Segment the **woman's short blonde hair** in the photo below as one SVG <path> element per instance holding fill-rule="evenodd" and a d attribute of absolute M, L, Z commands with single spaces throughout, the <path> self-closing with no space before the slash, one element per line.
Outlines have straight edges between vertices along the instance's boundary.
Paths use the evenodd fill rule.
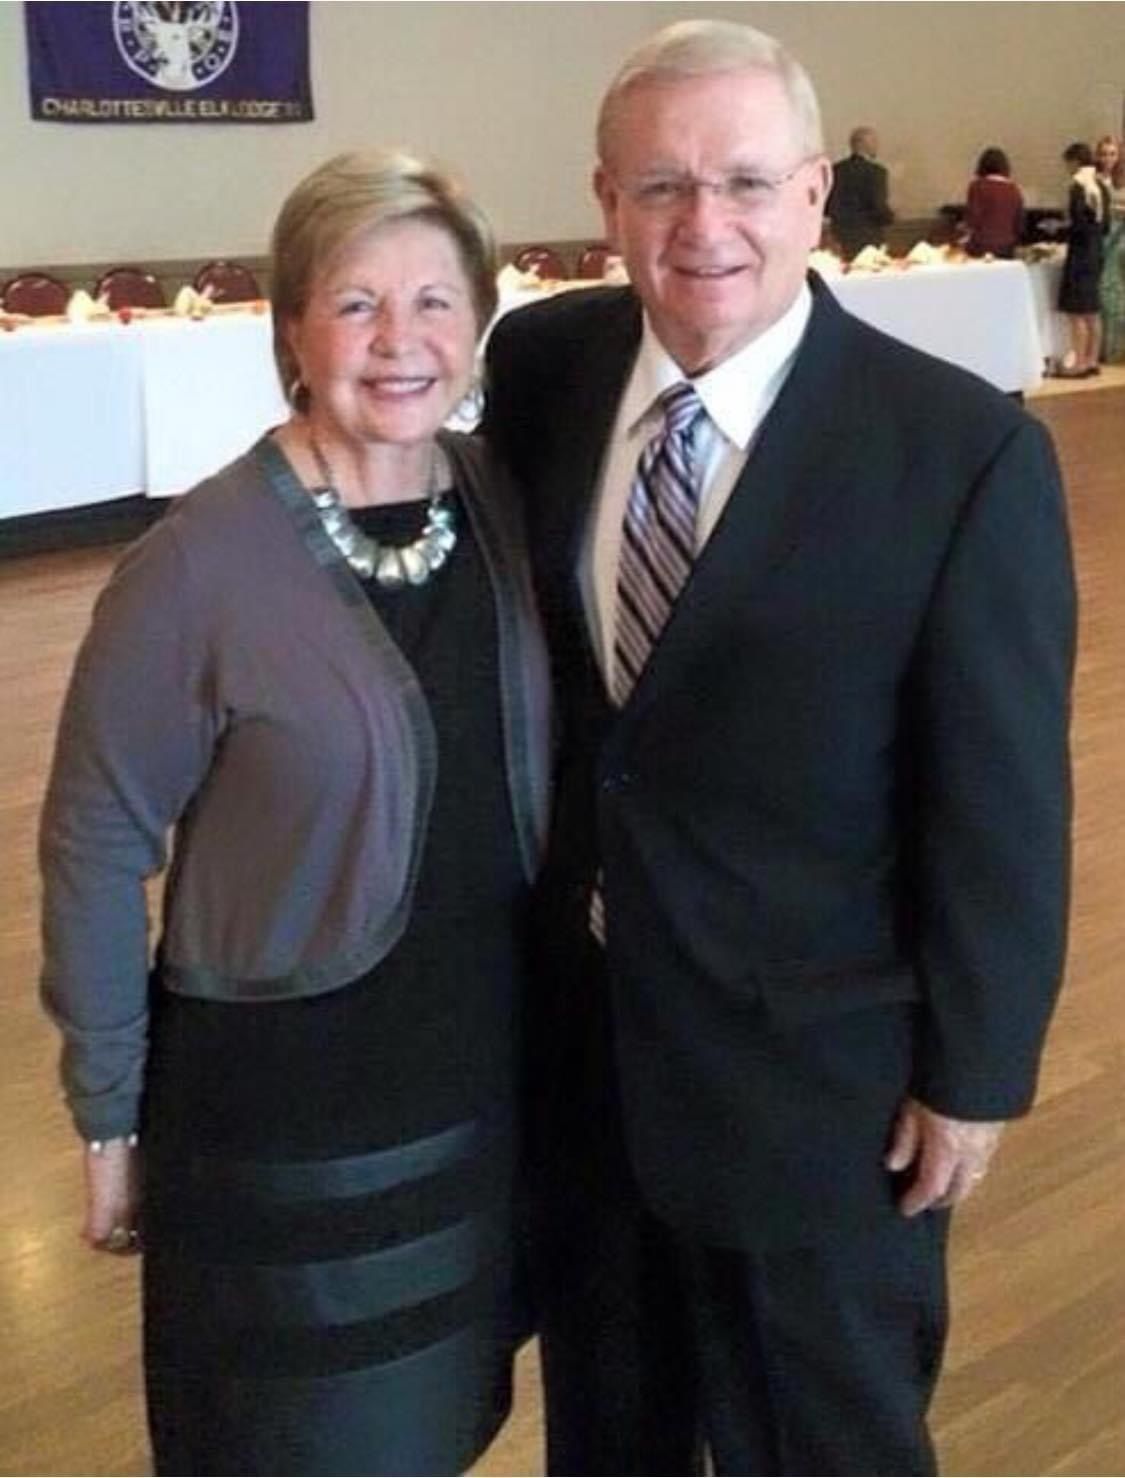
<path fill-rule="evenodd" d="M 823 153 L 823 130 L 819 105 L 813 83 L 800 63 L 772 36 L 740 23 L 708 19 L 677 21 L 651 37 L 629 55 L 612 80 L 602 102 L 597 125 L 598 157 L 607 164 L 615 113 L 624 95 L 637 85 L 753 69 L 774 73 L 780 78 L 791 106 L 800 144 L 808 157 Z"/>
<path fill-rule="evenodd" d="M 444 228 L 456 245 L 471 290 L 478 332 L 483 332 L 496 309 L 497 250 L 490 223 L 455 180 L 435 166 L 396 149 L 345 154 L 331 158 L 303 179 L 288 196 L 277 218 L 271 241 L 271 291 L 274 355 L 283 387 L 289 392 L 299 380 L 299 367 L 286 339 L 289 324 L 303 315 L 316 276 L 357 237 L 392 222 L 418 220 Z"/>

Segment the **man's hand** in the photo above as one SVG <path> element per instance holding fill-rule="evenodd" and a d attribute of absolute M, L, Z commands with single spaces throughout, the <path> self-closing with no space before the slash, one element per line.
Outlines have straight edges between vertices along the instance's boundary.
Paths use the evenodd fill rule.
<path fill-rule="evenodd" d="M 952 1207 L 965 1199 L 983 1178 L 1004 1128 L 1003 1122 L 964 1121 L 940 1115 L 915 1099 L 908 1097 L 900 1108 L 885 1165 L 891 1172 L 915 1171 L 910 1186 L 898 1204 L 903 1216 L 912 1217 L 928 1209 Z"/>
<path fill-rule="evenodd" d="M 138 1151 L 134 1140 L 119 1138 L 106 1141 L 97 1149 L 87 1145 L 85 1153 L 86 1208 L 82 1237 L 93 1249 L 127 1254 L 140 1249 L 136 1223 L 138 1208 Z"/>

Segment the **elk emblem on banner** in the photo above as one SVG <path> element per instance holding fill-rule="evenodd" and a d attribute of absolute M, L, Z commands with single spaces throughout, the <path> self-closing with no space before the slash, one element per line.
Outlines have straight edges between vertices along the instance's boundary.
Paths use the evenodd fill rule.
<path fill-rule="evenodd" d="M 239 30 L 238 5 L 232 0 L 121 0 L 114 5 L 114 35 L 119 51 L 130 68 L 153 85 L 169 91 L 186 92 L 208 85 L 227 68 L 236 50 Z"/>

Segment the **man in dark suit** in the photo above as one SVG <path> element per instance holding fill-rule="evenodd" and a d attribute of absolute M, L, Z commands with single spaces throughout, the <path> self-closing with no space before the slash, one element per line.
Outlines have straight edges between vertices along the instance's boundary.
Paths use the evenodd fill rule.
<path fill-rule="evenodd" d="M 881 244 L 885 228 L 895 219 L 888 203 L 888 178 L 886 169 L 877 162 L 878 141 L 875 129 L 865 125 L 853 130 L 849 139 L 850 155 L 832 166 L 832 185 L 826 208 L 833 232 L 844 254 L 849 260 L 867 244 Z"/>
<path fill-rule="evenodd" d="M 1050 442 L 1041 426 L 987 385 L 860 324 L 806 270 L 829 184 L 815 95 L 802 69 L 769 38 L 741 26 L 705 21 L 673 25 L 631 56 L 602 104 L 595 188 L 633 286 L 568 293 L 502 319 L 491 338 L 486 428 L 524 481 L 536 574 L 563 712 L 554 832 L 542 892 L 543 979 L 533 1026 L 540 1307 L 550 1472 L 568 1474 L 697 1472 L 703 1443 L 718 1473 L 921 1473 L 934 1468 L 925 1419 L 945 1336 L 945 1237 L 949 1209 L 983 1177 L 1003 1121 L 1028 1109 L 1064 954 L 1069 814 L 1067 735 L 1075 608 L 1063 499 Z M 676 530 L 686 505 L 696 506 L 685 573 Z"/>

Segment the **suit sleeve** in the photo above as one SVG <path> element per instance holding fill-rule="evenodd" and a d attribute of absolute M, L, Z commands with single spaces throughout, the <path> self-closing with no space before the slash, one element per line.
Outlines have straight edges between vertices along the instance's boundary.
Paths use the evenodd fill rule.
<path fill-rule="evenodd" d="M 492 450 L 523 483 L 531 476 L 527 460 L 527 429 L 521 405 L 526 402 L 528 371 L 526 356 L 519 353 L 519 325 L 514 321 L 519 314 L 508 314 L 496 324 L 489 338 L 485 363 L 485 404 L 480 431 Z"/>
<path fill-rule="evenodd" d="M 1069 700 L 1075 645 L 1075 595 L 1062 489 L 1050 439 L 1039 424 L 1028 420 L 1004 443 L 967 502 L 928 611 L 912 683 L 912 730 L 918 767 L 915 784 L 918 958 L 927 1000 L 915 1087 L 918 1096 L 936 1111 L 968 1119 L 1006 1118 L 1027 1110 L 1034 1096 L 1039 1058 L 1062 972 L 1066 940 L 1071 792 L 1068 752 Z"/>
<path fill-rule="evenodd" d="M 894 211 L 890 208 L 888 199 L 889 183 L 889 176 L 884 166 L 877 166 L 872 174 L 872 198 L 873 215 L 883 225 L 887 225 L 893 222 L 895 218 Z"/>

